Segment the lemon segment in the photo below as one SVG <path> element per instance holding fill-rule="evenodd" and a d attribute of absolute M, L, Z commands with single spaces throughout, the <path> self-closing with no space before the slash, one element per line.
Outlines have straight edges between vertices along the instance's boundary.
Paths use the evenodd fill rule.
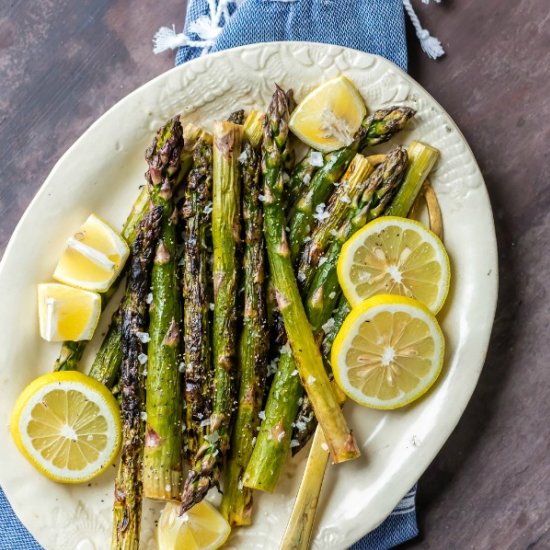
<path fill-rule="evenodd" d="M 337 266 L 339 282 L 346 297 L 353 306 L 376 294 L 395 294 L 417 299 L 426 305 L 433 313 L 437 313 L 443 305 L 448 294 L 450 283 L 450 264 L 448 255 L 441 240 L 421 223 L 417 221 L 399 217 L 385 216 L 376 219 L 357 232 L 344 244 Z"/>
<path fill-rule="evenodd" d="M 120 414 L 116 400 L 107 388 L 90 377 L 75 371 L 49 373 L 36 379 L 18 396 L 10 421 L 10 432 L 21 453 L 43 474 L 54 481 L 66 483 L 80 483 L 90 480 L 105 471 L 113 461 L 119 449 L 121 436 Z"/>
<path fill-rule="evenodd" d="M 162 511 L 158 524 L 157 537 L 159 550 L 215 550 L 225 543 L 230 534 L 230 526 L 223 516 L 208 502 L 202 501 L 179 517 L 180 503 L 168 502 Z"/>
<path fill-rule="evenodd" d="M 68 239 L 66 247 L 55 269 L 53 276 L 55 280 L 83 289 L 101 292 L 107 291 L 120 273 L 129 255 L 129 249 L 125 240 L 105 222 L 98 217 L 92 214 L 73 236 Z"/>
<path fill-rule="evenodd" d="M 289 128 L 300 140 L 318 151 L 329 152 L 340 148 L 349 145 L 367 113 L 365 104 L 359 92 L 352 82 L 344 76 L 339 76 L 320 85 L 307 95 L 300 103 L 293 112 L 289 122 Z"/>
<path fill-rule="evenodd" d="M 101 298 L 99 294 L 55 283 L 38 284 L 38 304 L 40 335 L 44 339 L 50 342 L 90 340 L 93 335 L 99 321 L 101 310 Z"/>
<path fill-rule="evenodd" d="M 364 406 L 376 409 L 395 409 L 411 403 L 425 393 L 433 384 L 441 372 L 445 351 L 444 336 L 434 315 L 421 303 L 406 297 L 391 295 L 378 295 L 367 300 L 352 310 L 344 322 L 334 342 L 331 355 L 332 366 L 337 383 L 350 399 Z"/>

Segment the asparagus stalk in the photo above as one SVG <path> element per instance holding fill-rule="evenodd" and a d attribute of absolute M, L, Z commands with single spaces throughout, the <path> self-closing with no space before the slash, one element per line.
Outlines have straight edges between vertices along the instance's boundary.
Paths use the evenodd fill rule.
<path fill-rule="evenodd" d="M 294 420 L 297 414 L 303 392 L 303 388 L 292 352 L 287 344 L 281 348 L 278 367 L 271 385 L 264 413 L 265 417 L 261 424 L 257 439 L 245 472 L 243 479 L 244 486 L 253 489 L 271 492 L 275 490 L 279 478 L 289 449 Z"/>
<path fill-rule="evenodd" d="M 142 469 L 144 426 L 141 416 L 144 407 L 143 374 L 139 358 L 145 347 L 138 334 L 146 328 L 147 305 L 145 299 L 149 289 L 150 279 L 150 267 L 161 226 L 162 212 L 161 207 L 155 207 L 145 215 L 138 227 L 137 235 L 133 242 L 126 296 L 121 310 L 122 338 L 122 353 L 123 357 L 121 378 L 122 390 L 121 412 L 122 420 L 122 442 L 121 457 L 115 484 L 115 498 L 113 510 L 114 517 L 111 547 L 115 550 L 137 550 L 139 544 L 142 497 Z"/>
<path fill-rule="evenodd" d="M 386 213 L 387 215 L 402 216 L 407 216 L 419 192 L 436 162 L 439 156 L 439 151 L 428 145 L 418 141 L 413 141 L 409 146 L 407 150 L 410 161 L 410 166 L 406 176 L 404 184 L 392 202 Z"/>
<path fill-rule="evenodd" d="M 263 235 L 263 216 L 260 199 L 260 155 L 248 139 L 244 145 L 241 157 L 241 168 L 243 192 L 243 216 L 245 228 L 245 249 L 243 265 L 244 277 L 244 307 L 243 326 L 239 346 L 239 368 L 240 376 L 239 403 L 231 443 L 231 453 L 226 469 L 224 492 L 220 510 L 231 525 L 247 525 L 251 524 L 252 502 L 252 490 L 243 486 L 243 475 L 251 455 L 260 421 L 259 414 L 261 410 L 266 379 L 268 344 L 267 317 L 265 287 L 265 245 Z M 264 115 L 255 117 L 257 127 L 261 129 Z M 254 136 L 256 131 L 252 129 Z"/>
<path fill-rule="evenodd" d="M 326 468 L 328 463 L 329 455 L 326 449 L 326 442 L 321 428 L 317 426 L 303 476 L 288 524 L 280 544 L 280 550 L 309 550 L 318 502 Z"/>
<path fill-rule="evenodd" d="M 294 444 L 291 450 L 293 455 L 297 454 L 307 443 L 317 426 L 317 422 L 309 400 L 305 399 L 301 402 L 294 426 L 292 437 Z M 344 296 L 339 291 L 340 301 L 336 309 L 332 315 L 333 322 L 327 327 L 327 331 L 324 336 L 321 348 L 327 369 L 330 370 L 330 355 L 333 342 L 345 319 L 351 310 L 350 306 Z M 319 451 L 316 447 L 316 441 L 314 440 L 308 461 Z M 317 442 L 320 445 L 325 438 Z M 321 430 L 318 429 L 316 434 Z"/>
<path fill-rule="evenodd" d="M 182 439 L 180 371 L 180 329 L 181 307 L 176 268 L 176 238 L 175 234 L 176 216 L 173 201 L 173 193 L 180 166 L 180 154 L 183 142 L 181 125 L 177 116 L 159 131 L 153 144 L 146 153 L 149 169 L 146 175 L 152 204 L 162 208 L 163 216 L 162 228 L 156 250 L 152 272 L 152 285 L 153 301 L 151 305 L 149 331 L 150 341 L 148 351 L 146 413 L 147 417 L 144 458 L 144 493 L 147 497 L 164 500 L 176 498 L 180 495 Z"/>
<path fill-rule="evenodd" d="M 364 187 L 365 181 L 374 168 L 364 156 L 357 154 L 353 159 L 342 179 L 341 183 L 333 194 L 315 229 L 312 234 L 311 239 L 307 242 L 301 255 L 297 277 L 302 289 L 309 288 L 316 269 L 328 244 L 332 240 L 342 224 L 346 219 L 352 206 L 358 199 Z"/>
<path fill-rule="evenodd" d="M 213 201 L 212 224 L 214 296 L 213 350 L 214 376 L 214 393 L 213 412 L 210 419 L 210 435 L 205 438 L 206 442 L 196 455 L 194 465 L 189 471 L 182 494 L 182 513 L 201 501 L 211 487 L 218 484 L 221 464 L 229 447 L 235 372 L 236 340 L 236 309 L 238 268 L 236 255 L 240 237 L 240 186 L 238 166 L 238 160 L 241 150 L 241 127 L 227 121 L 214 123 L 213 176 Z"/>
<path fill-rule="evenodd" d="M 112 321 L 97 358 L 89 374 L 96 379 L 109 385 L 114 384 L 120 370 L 121 359 L 120 328 L 120 315 L 115 312 Z M 131 248 L 136 237 L 137 228 L 141 220 L 149 209 L 150 202 L 148 190 L 144 187 L 132 207 L 131 211 L 124 224 L 121 234 Z M 84 341 L 77 342 L 65 341 L 62 345 L 59 355 L 54 364 L 54 371 L 67 370 L 76 370 L 88 342 Z M 191 168 L 192 160 L 192 149 L 199 136 L 203 135 L 204 131 L 189 123 L 184 131 L 185 146 L 181 154 L 181 166 L 178 178 L 178 183 L 182 180 Z M 102 309 L 103 311 L 119 287 L 125 275 L 125 269 L 106 293 L 102 294 Z"/>
<path fill-rule="evenodd" d="M 123 300 L 118 308 L 113 314 L 107 333 L 93 362 L 90 370 L 88 374 L 112 390 L 119 377 L 123 358 L 122 347 L 122 336 L 121 332 L 122 324 L 122 316 L 125 299 Z"/>
<path fill-rule="evenodd" d="M 212 146 L 201 140 L 194 150 L 194 165 L 187 182 L 184 205 L 182 211 L 184 222 L 183 281 L 184 315 L 184 341 L 185 389 L 187 448 L 187 456 L 191 461 L 204 442 L 204 437 L 208 432 L 207 422 L 211 413 L 210 385 L 212 381 L 211 362 L 210 306 L 211 294 L 209 272 L 210 208 L 212 180 Z"/>
<path fill-rule="evenodd" d="M 296 166 L 291 174 L 288 186 L 288 191 L 291 197 L 295 197 L 300 196 L 307 187 L 319 167 L 312 164 L 312 156 L 313 150 L 309 150 L 301 161 Z"/>
<path fill-rule="evenodd" d="M 285 215 L 282 205 L 283 185 L 282 156 L 288 136 L 288 108 L 287 97 L 281 89 L 277 88 L 270 105 L 264 128 L 263 157 L 262 168 L 264 175 L 264 229 L 271 276 L 276 290 L 277 300 L 283 319 L 287 335 L 300 376 L 313 404 L 318 419 L 323 428 L 334 462 L 338 463 L 355 458 L 360 454 L 353 436 L 338 405 L 322 363 L 321 355 L 315 341 L 303 307 L 293 270 L 291 257 L 285 229 Z"/>
<path fill-rule="evenodd" d="M 340 149 L 328 155 L 324 166 L 317 171 L 310 184 L 306 194 L 297 201 L 294 214 L 290 224 L 290 235 L 291 251 L 294 256 L 298 254 L 305 237 L 314 223 L 314 216 L 316 209 L 322 206 L 329 196 L 334 184 L 338 182 L 357 151 L 389 140 L 396 133 L 401 130 L 415 113 L 413 109 L 405 107 L 391 107 L 386 109 L 382 109 L 365 118 L 352 143 L 348 146 Z"/>

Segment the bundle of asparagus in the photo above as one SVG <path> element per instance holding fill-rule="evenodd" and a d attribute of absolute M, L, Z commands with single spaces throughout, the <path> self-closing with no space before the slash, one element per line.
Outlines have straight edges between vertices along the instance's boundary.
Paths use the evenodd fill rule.
<path fill-rule="evenodd" d="M 321 158 L 311 150 L 289 175 L 293 157 L 288 125 L 293 96 L 277 86 L 267 113 L 234 111 L 229 120 L 213 123 L 213 136 L 191 124 L 184 131 L 177 116 L 160 129 L 147 153 L 147 184 L 136 201 L 121 233 L 132 248 L 124 299 L 115 314 L 89 374 L 120 393 L 123 421 L 123 449 L 115 490 L 113 548 L 138 548 L 142 496 L 164 500 L 180 500 L 182 513 L 201 501 L 212 487 L 219 487 L 225 465 L 224 492 L 220 511 L 232 525 L 251 524 L 253 488 L 273 492 L 290 450 L 297 452 L 309 439 L 317 422 L 321 425 L 314 446 L 326 442 L 334 463 L 358 458 L 360 451 L 341 411 L 342 396 L 332 383 L 328 358 L 332 341 L 349 308 L 338 286 L 336 263 L 344 242 L 368 221 L 384 213 L 408 212 L 435 159 L 422 144 L 394 148 L 385 156 L 367 157 L 363 150 L 388 140 L 405 126 L 415 112 L 403 106 L 379 110 L 366 117 L 350 144 Z M 64 342 L 55 370 L 75 369 L 86 344 Z M 278 364 L 271 385 L 267 385 L 269 356 Z M 104 308 L 124 276 L 103 297 Z M 180 259 L 177 244 L 178 230 L 183 235 Z M 182 207 L 177 207 L 177 193 L 182 197 Z M 189 466 L 186 479 L 183 475 L 185 461 Z"/>

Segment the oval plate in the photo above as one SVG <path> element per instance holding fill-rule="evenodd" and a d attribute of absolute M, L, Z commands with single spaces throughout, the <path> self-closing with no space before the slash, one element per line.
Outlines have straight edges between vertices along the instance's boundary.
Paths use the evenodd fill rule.
<path fill-rule="evenodd" d="M 420 139 L 440 149 L 441 157 L 431 179 L 440 201 L 445 225 L 445 242 L 452 260 L 453 276 L 451 295 L 440 317 L 447 340 L 447 354 L 443 374 L 427 397 L 409 407 L 395 412 L 377 412 L 348 404 L 346 414 L 364 453 L 359 460 L 329 468 L 320 502 L 314 549 L 344 549 L 378 525 L 391 511 L 429 465 L 457 423 L 475 387 L 486 353 L 496 304 L 497 288 L 497 252 L 491 208 L 483 179 L 470 148 L 452 120 L 421 86 L 391 63 L 379 57 L 336 46 L 290 42 L 253 45 L 202 57 L 165 73 L 127 96 L 90 127 L 58 162 L 18 224 L 0 265 L 0 412 L 3 448 L 0 482 L 18 516 L 45 549 L 105 549 L 110 542 L 113 475 L 104 475 L 89 486 L 62 486 L 46 480 L 19 454 L 7 432 L 8 416 L 19 392 L 35 377 L 50 370 L 59 347 L 40 340 L 37 323 L 36 284 L 49 280 L 67 238 L 93 211 L 120 228 L 142 183 L 146 166 L 142 156 L 156 129 L 167 119 L 180 112 L 188 120 L 205 124 L 238 108 L 266 108 L 275 83 L 295 90 L 297 100 L 319 83 L 343 72 L 358 86 L 370 110 L 397 103 L 414 107 L 418 112 L 411 126 L 394 141 L 406 144 L 413 139 Z M 227 545 L 234 548 L 277 549 L 300 479 L 307 452 L 290 461 L 276 494 L 256 496 L 253 527 L 237 530 Z M 155 548 L 153 515 L 159 507 L 147 501 L 144 512 L 143 549 Z M 103 331 L 99 331 L 85 359 L 86 369 Z"/>

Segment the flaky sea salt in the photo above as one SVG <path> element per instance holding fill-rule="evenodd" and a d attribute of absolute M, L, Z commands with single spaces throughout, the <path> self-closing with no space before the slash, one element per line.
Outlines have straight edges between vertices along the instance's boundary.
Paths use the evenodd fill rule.
<path fill-rule="evenodd" d="M 264 410 L 263 410 L 259 412 L 258 415 L 261 420 L 265 420 L 266 417 L 265 412 Z"/>
<path fill-rule="evenodd" d="M 321 203 L 315 207 L 315 214 L 313 214 L 313 218 L 320 222 L 324 221 L 325 220 L 330 217 L 330 213 L 326 211 L 326 207 L 325 203 Z"/>
<path fill-rule="evenodd" d="M 239 162 L 243 163 L 243 162 L 247 161 L 249 157 L 249 153 L 248 149 L 244 149 L 241 153 L 238 158 Z"/>
<path fill-rule="evenodd" d="M 138 332 L 140 331 L 136 332 L 136 336 L 142 343 L 146 343 L 150 342 L 150 337 L 149 333 L 145 332 Z"/>
<path fill-rule="evenodd" d="M 322 167 L 324 163 L 323 158 L 323 156 L 321 152 L 313 151 L 310 155 L 310 165 L 316 167 Z"/>
<path fill-rule="evenodd" d="M 146 301 L 146 302 L 149 306 L 153 301 L 153 295 L 151 291 L 147 296 Z"/>
<path fill-rule="evenodd" d="M 145 411 L 141 411 L 140 413 L 140 417 L 142 421 L 147 421 L 147 413 Z"/>
<path fill-rule="evenodd" d="M 340 201 L 346 204 L 350 204 L 351 202 L 351 201 L 350 197 L 346 194 L 344 194 L 340 199 Z"/>
<path fill-rule="evenodd" d="M 308 385 L 312 385 L 316 380 L 315 376 L 309 375 L 307 379 L 307 383 Z"/>
<path fill-rule="evenodd" d="M 139 363 L 142 365 L 146 364 L 148 360 L 148 356 L 144 353 L 140 353 L 137 358 Z"/>
<path fill-rule="evenodd" d="M 322 326 L 323 331 L 326 333 L 330 332 L 334 326 L 335 322 L 333 318 L 331 318 L 327 320 Z"/>
<path fill-rule="evenodd" d="M 325 262 L 326 264 L 327 259 L 326 257 L 322 257 L 319 261 L 319 264 L 317 265 L 322 266 Z"/>
<path fill-rule="evenodd" d="M 294 448 L 299 446 L 300 444 L 298 440 L 294 439 L 293 438 L 290 442 L 290 448 Z"/>
<path fill-rule="evenodd" d="M 298 375 L 298 371 L 296 368 L 291 374 L 291 376 L 296 376 Z"/>

